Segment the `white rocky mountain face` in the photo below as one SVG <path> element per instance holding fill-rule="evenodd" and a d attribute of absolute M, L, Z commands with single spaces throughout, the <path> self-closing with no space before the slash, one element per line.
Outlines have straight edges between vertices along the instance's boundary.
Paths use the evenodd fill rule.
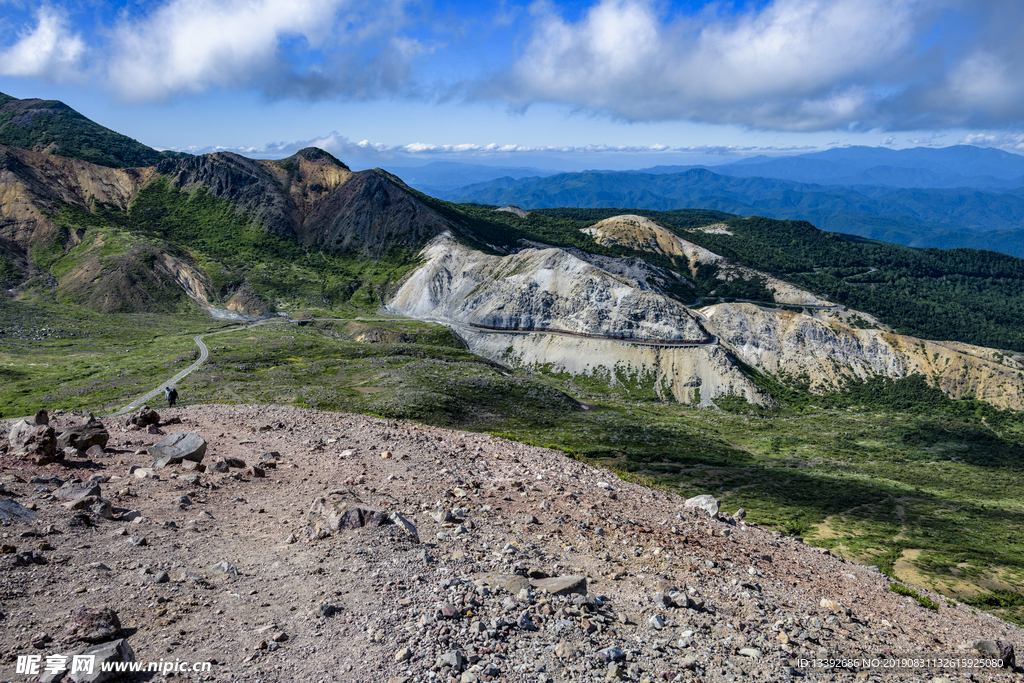
<path fill-rule="evenodd" d="M 692 271 L 702 262 L 716 263 L 720 279 L 761 277 L 781 308 L 737 301 L 692 310 L 667 294 L 670 283 L 687 282 L 682 275 L 633 259 L 616 259 L 533 243 L 509 256 L 493 256 L 463 245 L 446 232 L 435 239 L 421 253 L 426 262 L 405 281 L 385 308 L 388 312 L 452 325 L 475 353 L 516 366 L 547 367 L 559 372 L 600 376 L 612 383 L 626 381 L 650 385 L 662 399 L 709 406 L 717 397 L 735 395 L 761 405 L 770 399 L 758 390 L 737 361 L 782 379 L 800 378 L 816 390 L 835 390 L 850 378 L 887 377 L 897 379 L 919 372 L 953 398 L 972 395 L 1001 407 L 1024 408 L 1024 357 L 960 343 L 927 341 L 893 333 L 868 314 L 846 309 L 776 278 L 738 265 L 686 241 L 643 217 L 625 216 L 606 220 L 586 230 L 599 239 L 614 241 L 686 258 Z"/>

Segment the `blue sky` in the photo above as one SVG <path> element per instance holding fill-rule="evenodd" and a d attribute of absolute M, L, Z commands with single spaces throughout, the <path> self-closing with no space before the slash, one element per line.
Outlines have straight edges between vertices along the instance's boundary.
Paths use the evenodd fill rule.
<path fill-rule="evenodd" d="M 657 164 L 722 163 L 755 154 L 785 154 L 851 144 L 897 147 L 970 143 L 1024 153 L 1024 4 L 1013 0 L 777 0 L 722 2 L 637 0 L 453 2 L 422 0 L 54 0 L 0 0 L 0 91 L 19 97 L 60 99 L 97 121 L 155 147 L 202 151 L 229 149 L 256 156 L 284 156 L 309 143 L 322 146 L 355 166 L 408 165 L 437 160 L 567 168 L 633 168 Z"/>

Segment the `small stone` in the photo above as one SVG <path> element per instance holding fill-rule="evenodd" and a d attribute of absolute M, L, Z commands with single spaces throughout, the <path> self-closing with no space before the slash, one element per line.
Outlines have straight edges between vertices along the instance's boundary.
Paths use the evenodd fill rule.
<path fill-rule="evenodd" d="M 469 662 L 460 650 L 452 650 L 440 656 L 439 661 L 442 665 L 446 665 L 452 668 L 453 671 L 458 672 L 462 671 Z"/>
<path fill-rule="evenodd" d="M 598 658 L 605 662 L 623 661 L 626 657 L 626 656 L 623 650 L 617 646 L 609 646 L 598 651 Z"/>
<path fill-rule="evenodd" d="M 446 510 L 442 510 L 431 513 L 431 518 L 436 522 L 440 524 L 446 523 L 452 520 L 452 516 L 450 512 Z"/>
<path fill-rule="evenodd" d="M 319 610 L 320 614 L 326 618 L 332 617 L 343 610 L 341 608 L 327 603 L 324 603 L 319 606 Z"/>
<path fill-rule="evenodd" d="M 394 658 L 396 662 L 404 662 L 409 660 L 412 658 L 413 654 L 411 649 L 407 647 L 401 649 L 396 652 Z"/>
<path fill-rule="evenodd" d="M 278 632 L 271 636 L 271 641 L 278 643 L 285 642 L 290 638 L 287 634 L 283 632 Z"/>
<path fill-rule="evenodd" d="M 760 659 L 764 656 L 761 651 L 755 648 L 741 648 L 738 652 L 739 655 L 756 659 Z"/>
<path fill-rule="evenodd" d="M 820 607 L 827 609 L 831 612 L 838 613 L 849 614 L 850 610 L 841 603 L 824 597 L 820 602 Z"/>
<path fill-rule="evenodd" d="M 612 662 L 608 667 L 606 675 L 606 680 L 615 680 L 622 679 L 625 675 L 625 667 L 621 664 L 617 662 Z"/>
<path fill-rule="evenodd" d="M 524 631 L 538 631 L 539 629 L 535 623 L 530 618 L 528 612 L 522 613 L 517 621 L 517 626 Z"/>
<path fill-rule="evenodd" d="M 210 568 L 210 571 L 217 573 L 225 573 L 223 574 L 238 576 L 239 573 L 236 567 L 225 560 L 220 561 L 222 562 L 217 563 Z"/>
<path fill-rule="evenodd" d="M 383 459 L 391 459 L 393 456 L 392 452 L 389 450 L 385 450 L 379 455 Z"/>
<path fill-rule="evenodd" d="M 565 640 L 560 640 L 558 644 L 555 647 L 554 652 L 557 657 L 564 659 L 575 659 L 578 655 L 577 650 Z"/>
<path fill-rule="evenodd" d="M 662 630 L 665 626 L 665 622 L 663 617 L 659 614 L 655 614 L 650 617 L 649 622 L 650 626 L 656 630 Z"/>

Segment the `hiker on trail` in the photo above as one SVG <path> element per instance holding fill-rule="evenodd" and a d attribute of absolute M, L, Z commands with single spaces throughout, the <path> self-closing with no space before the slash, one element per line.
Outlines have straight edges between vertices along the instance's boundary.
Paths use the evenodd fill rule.
<path fill-rule="evenodd" d="M 168 402 L 168 407 L 174 407 L 178 397 L 178 394 L 175 388 L 165 387 L 165 396 Z"/>

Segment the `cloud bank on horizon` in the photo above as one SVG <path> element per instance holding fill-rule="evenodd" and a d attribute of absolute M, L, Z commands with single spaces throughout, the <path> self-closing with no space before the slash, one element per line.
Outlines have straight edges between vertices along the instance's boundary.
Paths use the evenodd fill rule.
<path fill-rule="evenodd" d="M 515 114 L 546 105 L 623 123 L 678 121 L 780 132 L 973 130 L 969 143 L 1020 149 L 1024 99 L 1024 4 L 1008 0 L 791 0 L 668 3 L 651 0 L 597 0 L 582 7 L 537 0 L 528 5 L 401 0 L 162 0 L 146 5 L 139 3 L 86 5 L 59 0 L 38 7 L 26 0 L 0 0 L 0 76 L 90 88 L 126 103 L 163 103 L 220 92 L 256 92 L 269 101 L 345 102 L 499 103 Z M 456 146 L 423 144 L 442 150 Z"/>

